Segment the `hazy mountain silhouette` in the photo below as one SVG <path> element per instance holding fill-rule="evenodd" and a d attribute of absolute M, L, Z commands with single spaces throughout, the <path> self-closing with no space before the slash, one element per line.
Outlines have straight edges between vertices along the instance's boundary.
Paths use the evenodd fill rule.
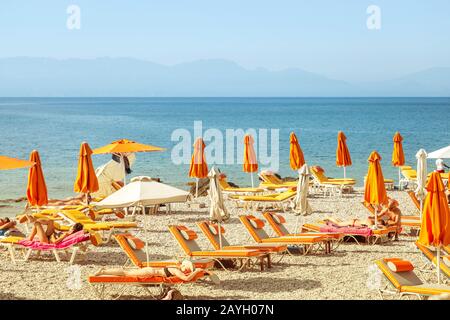
<path fill-rule="evenodd" d="M 0 59 L 0 96 L 43 96 L 47 97 L 62 96 L 170 96 L 174 97 L 179 96 L 217 96 L 221 97 L 234 96 L 330 96 L 334 97 L 343 96 L 450 96 L 450 68 L 433 68 L 388 81 L 367 83 L 350 83 L 329 78 L 299 69 L 287 69 L 279 71 L 272 71 L 261 68 L 249 70 L 231 61 L 217 59 L 211 60 L 201 60 L 169 66 L 136 59 L 123 58 L 69 59 L 62 60 L 47 58 L 16 57 Z"/>

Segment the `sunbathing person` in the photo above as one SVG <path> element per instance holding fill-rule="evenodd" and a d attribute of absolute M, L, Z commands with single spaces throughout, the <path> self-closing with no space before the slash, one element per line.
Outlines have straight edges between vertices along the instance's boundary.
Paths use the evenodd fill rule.
<path fill-rule="evenodd" d="M 399 203 L 394 199 L 389 198 L 388 203 L 386 207 L 382 208 L 377 216 L 380 220 L 380 218 L 384 221 L 386 226 L 396 226 L 397 228 L 394 240 L 398 241 L 398 237 L 401 231 L 401 211 L 398 207 Z"/>
<path fill-rule="evenodd" d="M 28 240 L 32 241 L 36 235 L 41 243 L 60 243 L 64 239 L 70 235 L 75 233 L 83 229 L 83 225 L 79 223 L 74 224 L 69 231 L 63 232 L 58 232 L 55 228 L 53 220 L 43 218 L 37 219 L 32 216 L 26 215 L 27 219 L 29 223 L 33 223 L 33 227 L 29 236 Z M 45 225 L 45 230 L 43 229 Z"/>
<path fill-rule="evenodd" d="M 360 219 L 356 218 L 348 220 L 341 221 L 332 217 L 327 217 L 323 220 L 326 222 L 329 222 L 335 226 L 340 227 L 370 227 L 375 225 L 375 221 L 374 217 L 368 217 L 365 219 Z M 386 228 L 383 222 L 382 221 L 378 221 L 378 227 L 382 228 Z"/>
<path fill-rule="evenodd" d="M 162 268 L 148 267 L 132 269 L 116 268 L 102 268 L 98 270 L 95 274 L 95 276 L 118 276 L 141 277 L 150 277 L 154 276 L 169 277 L 176 277 L 184 281 L 189 281 L 193 279 L 196 275 L 202 272 L 209 276 L 210 280 L 217 284 L 220 282 L 219 278 L 211 272 L 203 269 L 197 269 L 193 266 L 192 262 L 186 260 L 181 263 L 180 267 L 166 267 Z"/>
<path fill-rule="evenodd" d="M 12 221 L 8 218 L 3 218 L 1 219 L 0 220 L 0 236 L 23 236 L 22 232 L 19 231 L 16 227 L 16 222 L 14 221 Z"/>

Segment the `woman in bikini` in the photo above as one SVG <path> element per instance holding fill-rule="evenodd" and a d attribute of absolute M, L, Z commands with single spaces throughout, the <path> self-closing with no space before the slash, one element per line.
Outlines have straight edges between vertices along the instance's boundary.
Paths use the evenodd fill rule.
<path fill-rule="evenodd" d="M 79 223 L 74 224 L 67 232 L 58 232 L 55 228 L 53 220 L 43 218 L 37 219 L 30 215 L 27 215 L 27 221 L 33 224 L 33 227 L 29 236 L 28 240 L 32 241 L 35 238 L 36 234 L 40 242 L 45 243 L 59 243 L 68 236 L 77 232 L 83 230 L 83 225 Z"/>
<path fill-rule="evenodd" d="M 339 220 L 332 217 L 327 217 L 323 220 L 326 222 L 329 222 L 334 225 L 340 227 L 370 227 L 374 225 L 376 220 L 372 217 L 368 217 L 365 219 L 360 219 L 356 218 L 348 220 L 342 221 Z M 383 222 L 379 220 L 377 225 L 381 228 L 385 228 L 385 226 Z"/>
<path fill-rule="evenodd" d="M 189 281 L 193 279 L 198 273 L 204 272 L 215 283 L 220 282 L 219 278 L 211 272 L 203 269 L 195 269 L 191 261 L 186 260 L 181 263 L 180 267 L 166 267 L 162 268 L 148 267 L 132 269 L 116 268 L 102 268 L 98 270 L 95 274 L 95 276 L 119 276 L 142 277 L 150 277 L 154 276 L 169 277 L 176 277 L 184 281 Z"/>

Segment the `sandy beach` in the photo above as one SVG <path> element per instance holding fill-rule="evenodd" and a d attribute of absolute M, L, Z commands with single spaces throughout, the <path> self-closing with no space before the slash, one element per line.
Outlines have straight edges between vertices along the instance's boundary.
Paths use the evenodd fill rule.
<path fill-rule="evenodd" d="M 370 289 L 367 284 L 374 258 L 397 257 L 409 260 L 418 266 L 422 260 L 420 252 L 414 246 L 415 237 L 402 235 L 400 241 L 374 245 L 347 243 L 341 244 L 331 255 L 316 254 L 304 256 L 287 256 L 272 268 L 263 272 L 256 269 L 242 272 L 215 271 L 222 281 L 221 285 L 212 285 L 205 283 L 199 283 L 177 286 L 186 299 L 380 299 L 378 292 Z M 0 279 L 3 284 L 0 299 L 98 299 L 87 281 L 87 277 L 103 266 L 122 266 L 126 260 L 126 256 L 113 240 L 109 244 L 99 247 L 88 253 L 85 262 L 76 261 L 74 266 L 81 271 L 81 287 L 69 290 L 68 282 L 71 266 L 65 262 L 57 263 L 52 256 L 33 257 L 29 262 L 18 262 L 17 265 L 12 264 L 6 250 L 2 250 Z M 185 204 L 175 204 L 171 214 L 163 212 L 147 217 L 149 224 L 148 238 L 151 259 L 166 259 L 183 256 L 181 250 L 166 227 L 171 224 L 183 224 L 199 232 L 195 222 L 208 219 L 208 207 L 200 209 L 191 209 Z M 305 217 L 305 222 L 314 222 L 328 215 L 343 219 L 366 216 L 366 212 L 361 203 L 363 196 L 363 188 L 356 188 L 354 193 L 339 197 L 310 196 L 310 202 L 314 211 L 312 215 Z M 232 213 L 231 219 L 225 225 L 227 239 L 233 244 L 254 243 L 237 218 L 237 214 L 250 213 L 241 211 Z M 388 196 L 398 199 L 403 215 L 411 215 L 415 210 L 406 192 L 388 191 Z M 143 289 L 130 286 L 120 299 L 143 299 L 150 298 Z M 289 227 L 293 228 L 296 218 L 293 214 L 284 214 Z M 199 242 L 203 249 L 211 248 L 203 235 L 199 235 Z M 432 273 L 423 275 L 425 279 L 432 280 Z M 206 196 L 196 200 L 203 203 L 208 201 Z M 142 224 L 142 216 L 137 216 L 138 221 Z M 257 217 L 261 217 L 261 213 L 254 213 Z M 232 203 L 227 202 L 229 208 Z"/>

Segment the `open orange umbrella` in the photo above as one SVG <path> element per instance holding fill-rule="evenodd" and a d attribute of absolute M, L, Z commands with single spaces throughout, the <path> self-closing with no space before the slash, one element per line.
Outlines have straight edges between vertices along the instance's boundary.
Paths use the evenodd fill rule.
<path fill-rule="evenodd" d="M 299 170 L 305 163 L 304 157 L 302 149 L 301 149 L 297 138 L 294 132 L 290 132 L 290 166 L 292 170 Z"/>
<path fill-rule="evenodd" d="M 352 162 L 350 154 L 347 145 L 346 141 L 346 137 L 342 131 L 339 131 L 338 134 L 337 139 L 336 160 L 336 165 L 339 167 L 343 167 L 344 169 L 344 180 L 346 177 L 346 167 L 352 165 Z"/>
<path fill-rule="evenodd" d="M 393 138 L 394 146 L 393 145 L 392 161 L 392 165 L 396 167 L 399 167 L 398 169 L 399 183 L 399 189 L 400 187 L 401 171 L 400 167 L 403 166 L 405 163 L 405 158 L 402 145 L 403 138 L 400 134 L 399 132 L 396 132 Z"/>
<path fill-rule="evenodd" d="M 9 170 L 14 169 L 25 168 L 30 167 L 34 165 L 34 162 L 33 162 L 26 160 L 17 159 L 5 156 L 0 156 L 0 170 Z"/>
<path fill-rule="evenodd" d="M 193 146 L 194 148 L 191 160 L 189 172 L 189 177 L 196 178 L 196 198 L 198 195 L 198 179 L 207 177 L 208 173 L 208 166 L 206 160 L 205 153 L 204 155 L 205 144 L 202 138 L 198 138 L 195 142 Z"/>
<path fill-rule="evenodd" d="M 89 193 L 93 193 L 99 190 L 99 185 L 95 171 L 92 161 L 91 156 L 93 152 L 87 142 L 83 142 L 80 147 L 79 156 L 77 176 L 74 185 L 74 191 L 78 193 L 82 193 L 86 194 L 86 201 L 88 204 L 88 197 Z"/>
<path fill-rule="evenodd" d="M 93 150 L 93 154 L 116 154 L 120 156 L 122 161 L 121 161 L 124 167 L 124 171 L 126 170 L 124 156 L 129 153 L 146 152 L 164 151 L 165 149 L 160 147 L 138 143 L 137 142 L 125 139 L 121 139 L 99 148 Z M 124 183 L 126 183 L 126 172 L 125 172 L 124 177 Z"/>
<path fill-rule="evenodd" d="M 366 180 L 365 185 L 365 189 L 364 198 L 365 202 L 374 205 L 375 209 L 375 228 L 377 225 L 377 209 L 378 205 L 382 205 L 387 203 L 388 201 L 387 195 L 384 182 L 384 179 L 380 162 L 382 157 L 374 150 L 368 158 L 369 164 L 368 171 Z"/>
<path fill-rule="evenodd" d="M 437 248 L 437 267 L 438 283 L 440 283 L 440 250 L 442 246 L 446 246 L 450 244 L 450 214 L 446 195 L 445 194 L 445 188 L 439 173 L 433 172 L 430 177 L 426 187 L 428 192 L 425 199 L 422 214 L 422 222 L 418 242 L 426 246 L 433 246 Z"/>
<path fill-rule="evenodd" d="M 253 174 L 255 171 L 256 173 L 258 169 L 258 165 L 256 155 L 253 144 L 254 144 L 254 140 L 252 136 L 248 134 L 244 136 L 244 149 L 243 170 L 244 172 L 251 173 L 251 179 L 252 187 L 254 187 Z"/>
<path fill-rule="evenodd" d="M 30 162 L 35 164 L 29 169 L 27 189 L 27 196 L 28 202 L 30 206 L 44 206 L 48 204 L 48 198 L 47 189 L 44 176 L 41 165 L 41 162 L 39 154 L 37 150 L 33 150 L 30 155 Z"/>

